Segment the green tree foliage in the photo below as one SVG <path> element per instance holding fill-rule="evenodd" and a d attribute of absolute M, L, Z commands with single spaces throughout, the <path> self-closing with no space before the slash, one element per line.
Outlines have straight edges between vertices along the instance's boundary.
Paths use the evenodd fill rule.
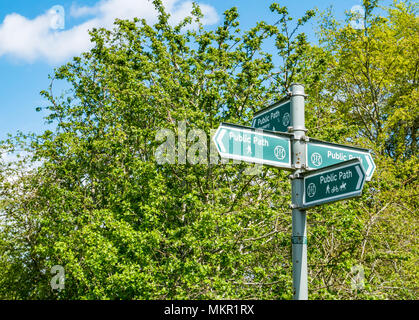
<path fill-rule="evenodd" d="M 0 297 L 15 299 L 213 299 L 221 298 L 291 299 L 291 239 L 290 184 L 285 171 L 264 167 L 257 170 L 250 165 L 220 162 L 216 155 L 210 154 L 206 161 L 193 164 L 188 161 L 198 136 L 189 134 L 194 128 L 205 131 L 208 153 L 212 148 L 209 134 L 223 121 L 247 125 L 255 111 L 284 95 L 292 81 L 305 83 L 308 94 L 306 117 L 310 136 L 336 142 L 349 142 L 373 149 L 378 171 L 360 199 L 324 206 L 309 211 L 309 293 L 311 298 L 415 298 L 417 280 L 417 246 L 415 237 L 417 229 L 417 66 L 418 34 L 417 7 L 401 1 L 388 9 L 386 17 L 373 16 L 375 2 L 365 1 L 367 29 L 354 31 L 347 23 L 341 26 L 328 14 L 321 23 L 320 46 L 310 45 L 298 28 L 314 16 L 312 9 L 295 22 L 285 8 L 273 3 L 269 8 L 279 16 L 273 24 L 261 21 L 248 31 L 239 30 L 239 15 L 236 7 L 226 11 L 221 25 L 213 31 L 206 30 L 201 24 L 202 14 L 198 6 L 194 6 L 191 16 L 173 27 L 160 1 L 154 0 L 159 21 L 151 26 L 143 20 L 116 20 L 114 30 L 96 29 L 91 31 L 92 49 L 56 70 L 49 89 L 41 92 L 50 103 L 48 121 L 57 125 L 55 132 L 47 131 L 40 135 L 17 135 L 2 143 L 2 150 L 27 152 L 20 160 L 0 165 Z M 160 163 L 156 158 L 156 149 L 164 142 L 158 136 L 161 129 L 170 129 L 176 140 L 176 163 Z M 51 267 L 60 264 L 65 268 L 65 290 L 51 290 Z M 351 267 L 361 264 L 365 273 L 365 288 L 351 290 Z M 72 89 L 58 97 L 52 94 L 54 81 L 66 80 Z M 273 38 L 276 49 L 267 53 L 263 46 Z M 281 66 L 273 65 L 272 52 L 282 58 Z"/>
<path fill-rule="evenodd" d="M 417 266 L 418 259 L 417 244 L 417 185 L 419 168 L 418 157 L 418 131 L 419 115 L 418 92 L 418 57 L 419 39 L 418 6 L 407 1 L 395 2 L 390 8 L 380 8 L 376 1 L 364 1 L 365 17 L 364 29 L 355 29 L 349 24 L 353 15 L 349 14 L 346 23 L 338 23 L 329 12 L 323 14 L 319 31 L 320 46 L 311 48 L 307 75 L 313 78 L 318 76 L 312 69 L 320 66 L 319 71 L 326 75 L 309 87 L 309 135 L 340 143 L 348 143 L 372 149 L 377 168 L 372 181 L 366 184 L 362 201 L 357 203 L 345 202 L 310 210 L 309 221 L 312 236 L 319 245 L 312 250 L 319 250 L 317 255 L 312 251 L 311 269 L 312 289 L 317 297 L 338 298 L 381 298 L 390 299 L 415 298 L 417 294 L 418 271 Z M 351 269 L 358 264 L 364 268 L 365 288 L 359 292 L 352 290 L 348 283 L 352 278 Z M 373 14 L 379 9 L 384 10 L 385 16 Z"/>

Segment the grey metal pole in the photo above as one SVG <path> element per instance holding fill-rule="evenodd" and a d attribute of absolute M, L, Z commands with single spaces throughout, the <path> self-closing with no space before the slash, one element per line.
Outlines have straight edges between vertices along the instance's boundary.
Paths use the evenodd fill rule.
<path fill-rule="evenodd" d="M 295 169 L 294 173 L 290 176 L 292 180 L 292 252 L 293 274 L 293 296 L 294 300 L 308 300 L 307 268 L 307 248 L 306 211 L 297 209 L 301 207 L 303 192 L 303 180 L 300 174 L 306 170 L 306 134 L 304 110 L 305 108 L 305 99 L 304 86 L 300 84 L 291 84 L 291 100 L 292 126 L 289 131 L 294 134 L 292 144 L 292 164 Z"/>

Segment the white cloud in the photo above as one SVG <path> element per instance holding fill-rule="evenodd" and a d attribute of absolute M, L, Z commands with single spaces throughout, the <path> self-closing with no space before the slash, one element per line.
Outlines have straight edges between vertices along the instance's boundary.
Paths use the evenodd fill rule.
<path fill-rule="evenodd" d="M 98 2 L 93 6 L 78 6 L 73 4 L 70 10 L 70 17 L 88 19 L 66 31 L 52 28 L 52 18 L 50 10 L 32 20 L 16 13 L 8 14 L 0 25 L 0 56 L 8 56 L 31 63 L 36 60 L 46 60 L 51 63 L 59 63 L 88 50 L 91 46 L 88 30 L 94 27 L 102 27 L 111 28 L 115 18 L 130 19 L 135 17 L 144 18 L 150 23 L 156 22 L 157 14 L 151 2 L 147 0 L 103 0 Z M 176 23 L 189 14 L 192 9 L 192 1 L 176 0 L 164 0 L 163 2 L 166 8 L 171 15 L 171 23 Z M 207 25 L 216 23 L 219 19 L 215 9 L 208 5 L 200 4 L 204 17 L 203 23 Z"/>

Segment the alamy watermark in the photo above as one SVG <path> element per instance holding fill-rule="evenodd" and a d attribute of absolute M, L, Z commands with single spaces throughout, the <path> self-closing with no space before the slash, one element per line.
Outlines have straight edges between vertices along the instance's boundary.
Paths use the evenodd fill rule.
<path fill-rule="evenodd" d="M 189 164 L 193 165 L 204 164 L 228 164 L 226 163 L 239 164 L 244 161 L 220 158 L 215 144 L 213 140 L 216 130 L 211 128 L 209 138 L 205 130 L 194 128 L 187 130 L 186 121 L 179 121 L 177 125 L 177 133 L 170 129 L 164 128 L 157 131 L 155 138 L 160 144 L 156 149 L 154 154 L 157 164 Z M 256 175 L 260 173 L 260 169 L 263 164 L 255 163 L 244 170 L 246 175 Z M 263 155 L 263 146 L 255 146 L 256 150 L 252 150 L 259 156 Z M 242 147 L 250 148 L 250 144 L 244 142 Z M 239 151 L 234 149 L 238 145 L 233 145 L 234 151 Z"/>
<path fill-rule="evenodd" d="M 53 276 L 50 281 L 51 289 L 60 291 L 64 289 L 65 287 L 65 271 L 63 266 L 59 265 L 54 265 L 51 269 L 51 273 Z"/>
<path fill-rule="evenodd" d="M 351 289 L 354 290 L 360 290 L 364 289 L 365 285 L 364 281 L 365 281 L 364 269 L 363 269 L 362 265 L 356 265 L 351 268 L 351 276 L 352 274 L 351 283 Z"/>
<path fill-rule="evenodd" d="M 354 29 L 358 29 L 358 30 L 366 28 L 365 27 L 365 12 L 364 8 L 360 5 L 354 5 L 351 9 L 350 11 L 352 15 L 350 20 L 350 24 Z"/>
<path fill-rule="evenodd" d="M 65 28 L 65 11 L 63 6 L 59 5 L 55 5 L 49 9 L 48 12 L 49 19 L 50 23 L 50 28 L 54 30 L 63 29 Z"/>

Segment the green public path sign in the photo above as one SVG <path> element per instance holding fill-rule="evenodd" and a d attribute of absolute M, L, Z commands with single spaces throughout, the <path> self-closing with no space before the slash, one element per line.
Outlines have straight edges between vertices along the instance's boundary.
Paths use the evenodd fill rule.
<path fill-rule="evenodd" d="M 281 133 L 242 126 L 225 123 L 222 123 L 214 135 L 213 140 L 221 157 L 231 159 L 274 166 L 287 169 L 291 169 L 291 134 Z"/>
<path fill-rule="evenodd" d="M 292 126 L 292 122 L 291 105 L 290 100 L 286 98 L 265 108 L 255 113 L 252 123 L 252 127 L 267 130 L 283 132 L 288 132 L 288 127 Z"/>
<path fill-rule="evenodd" d="M 304 182 L 303 183 L 304 188 L 302 208 L 307 208 L 326 203 L 354 197 L 361 195 L 363 186 L 365 182 L 366 174 L 359 159 L 356 158 L 351 160 L 342 162 L 322 169 L 306 173 L 303 177 Z"/>
<path fill-rule="evenodd" d="M 306 153 L 307 157 L 306 162 L 309 169 L 320 169 L 338 163 L 356 158 L 360 160 L 361 164 L 365 171 L 366 175 L 366 180 L 370 181 L 376 167 L 372 157 L 368 149 L 336 144 L 310 138 L 309 142 L 307 144 L 307 151 Z"/>

